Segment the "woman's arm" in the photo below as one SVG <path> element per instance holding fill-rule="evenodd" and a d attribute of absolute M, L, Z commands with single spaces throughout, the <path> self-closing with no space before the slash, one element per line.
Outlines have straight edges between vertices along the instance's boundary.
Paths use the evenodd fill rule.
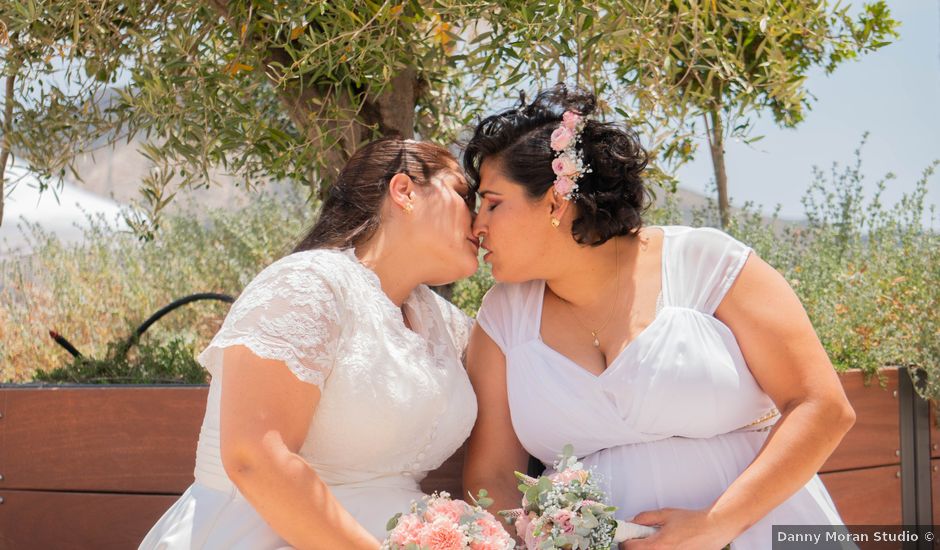
<path fill-rule="evenodd" d="M 279 535 L 296 548 L 305 550 L 350 549 L 379 549 L 379 542 L 359 524 L 336 500 L 311 466 L 298 455 L 310 425 L 311 415 L 321 398 L 318 386 L 300 381 L 289 370 L 283 362 L 259 358 L 245 346 L 230 346 L 223 351 L 224 372 L 221 397 L 221 454 L 225 471 L 248 501 Z"/>
<path fill-rule="evenodd" d="M 782 415 L 754 460 L 710 507 L 703 511 L 665 510 L 637 515 L 637 523 L 664 525 L 658 536 L 626 545 L 631 549 L 651 548 L 658 544 L 671 548 L 719 548 L 759 520 L 805 485 L 824 463 L 854 423 L 855 416 L 832 365 L 796 295 L 779 273 L 759 258 L 752 254 L 715 314 L 734 334 L 749 368 L 758 383 L 774 402 Z M 696 543 L 695 529 L 701 536 Z"/>
<path fill-rule="evenodd" d="M 504 354 L 483 329 L 476 325 L 472 330 L 467 353 L 467 366 L 470 379 L 476 393 L 478 402 L 478 416 L 470 437 L 463 472 L 463 488 L 475 496 L 480 489 L 486 489 L 495 503 L 489 508 L 492 512 L 520 507 L 521 496 L 517 488 L 518 482 L 514 475 L 515 471 L 525 472 L 528 465 L 528 455 L 518 440 L 511 423 L 506 382 L 506 367 Z M 506 529 L 513 535 L 514 529 Z"/>

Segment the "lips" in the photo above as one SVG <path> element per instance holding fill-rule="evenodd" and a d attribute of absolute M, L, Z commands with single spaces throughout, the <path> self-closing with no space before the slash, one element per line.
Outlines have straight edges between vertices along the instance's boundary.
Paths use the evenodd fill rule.
<path fill-rule="evenodd" d="M 480 244 L 479 240 L 473 237 L 468 237 L 466 240 L 470 242 L 474 247 L 475 251 L 478 253 L 480 248 Z"/>

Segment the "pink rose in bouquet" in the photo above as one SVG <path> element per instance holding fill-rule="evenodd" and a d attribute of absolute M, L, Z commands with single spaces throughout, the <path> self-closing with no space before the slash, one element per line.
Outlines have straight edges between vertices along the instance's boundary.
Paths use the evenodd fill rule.
<path fill-rule="evenodd" d="M 458 524 L 452 521 L 447 516 L 440 516 L 424 526 L 421 532 L 420 547 L 432 550 L 464 550 L 467 546 L 466 541 L 467 537 L 464 531 L 463 533 Z"/>
<path fill-rule="evenodd" d="M 484 505 L 492 501 L 487 498 L 485 491 L 481 491 L 479 498 L 472 505 L 460 500 L 452 500 L 447 492 L 436 493 L 412 503 L 409 513 L 398 514 L 389 521 L 387 527 L 388 535 L 382 546 L 382 550 L 402 550 L 414 548 L 421 550 L 509 550 L 515 548 L 515 543 L 495 517 L 484 509 Z"/>

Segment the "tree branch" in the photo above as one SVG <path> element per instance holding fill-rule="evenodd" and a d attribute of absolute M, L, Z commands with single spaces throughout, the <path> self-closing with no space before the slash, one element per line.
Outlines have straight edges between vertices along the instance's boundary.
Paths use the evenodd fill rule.
<path fill-rule="evenodd" d="M 5 172 L 7 163 L 11 153 L 11 142 L 10 135 L 13 125 L 14 90 L 16 75 L 19 69 L 19 62 L 15 61 L 10 65 L 10 74 L 6 77 L 4 101 L 3 136 L 0 145 L 0 225 L 2 225 L 3 218 L 5 191 Z"/>

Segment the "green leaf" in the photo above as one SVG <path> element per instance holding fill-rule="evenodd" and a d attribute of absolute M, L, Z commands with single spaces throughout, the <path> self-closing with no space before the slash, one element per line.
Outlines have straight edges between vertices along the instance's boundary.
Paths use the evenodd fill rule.
<path fill-rule="evenodd" d="M 516 73 L 500 83 L 500 87 L 507 87 L 512 85 L 522 80 L 526 76 L 522 73 Z"/>
<path fill-rule="evenodd" d="M 403 514 L 399 512 L 392 517 L 386 524 L 386 531 L 392 531 L 397 525 L 399 521 Z"/>

